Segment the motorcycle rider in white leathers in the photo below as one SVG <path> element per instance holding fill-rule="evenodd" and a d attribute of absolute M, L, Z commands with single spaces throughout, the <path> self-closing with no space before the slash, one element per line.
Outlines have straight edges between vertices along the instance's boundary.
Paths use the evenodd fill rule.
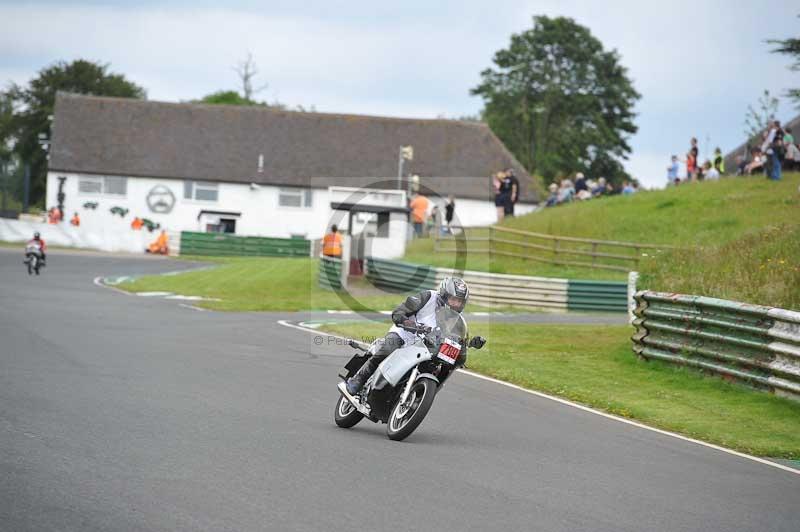
<path fill-rule="evenodd" d="M 436 309 L 443 307 L 448 307 L 457 312 L 462 312 L 469 298 L 469 289 L 463 279 L 446 277 L 440 284 L 438 290 L 424 290 L 417 294 L 410 296 L 393 311 L 392 316 L 393 325 L 387 335 L 371 349 L 372 355 L 357 372 L 346 383 L 348 393 L 355 395 L 361 389 L 383 360 L 395 350 L 415 340 L 415 334 L 404 329 L 404 327 L 413 329 L 422 326 L 431 328 L 436 327 Z M 485 340 L 479 336 L 471 339 L 470 346 L 478 348 L 484 346 Z M 466 347 L 464 347 L 456 363 L 457 366 L 463 366 L 466 361 Z"/>

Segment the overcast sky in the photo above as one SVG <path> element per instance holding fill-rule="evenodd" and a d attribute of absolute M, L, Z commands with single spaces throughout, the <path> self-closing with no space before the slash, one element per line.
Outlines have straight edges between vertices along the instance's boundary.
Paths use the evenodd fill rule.
<path fill-rule="evenodd" d="M 608 48 L 616 48 L 642 98 L 637 105 L 639 131 L 632 139 L 633 153 L 625 166 L 648 186 L 663 185 L 669 154 L 685 154 L 691 135 L 700 138 L 701 158 L 718 144 L 726 152 L 742 141 L 747 104 L 755 103 L 764 89 L 781 96 L 787 88 L 800 86 L 800 73 L 788 71 L 789 57 L 769 53 L 768 38 L 800 37 L 800 3 L 793 1 L 730 2 L 701 0 L 658 2 L 626 1 L 409 1 L 405 2 L 309 1 L 116 1 L 0 2 L 0 83 L 26 83 L 42 68 L 56 61 L 81 58 L 110 63 L 112 70 L 146 88 L 150 100 L 177 101 L 194 99 L 218 90 L 239 88 L 233 66 L 251 52 L 260 72 L 257 82 L 270 84 L 258 97 L 322 111 L 428 118 L 478 114 L 483 102 L 468 93 L 479 81 L 479 72 L 490 65 L 494 52 L 508 45 L 510 35 L 532 27 L 532 15 L 569 16 L 586 26 Z M 785 121 L 800 113 L 792 103 L 782 98 L 778 116 Z"/>

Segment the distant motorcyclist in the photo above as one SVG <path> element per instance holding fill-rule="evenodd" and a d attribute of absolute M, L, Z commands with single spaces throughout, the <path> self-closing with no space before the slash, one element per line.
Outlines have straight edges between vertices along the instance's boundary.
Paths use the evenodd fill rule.
<path fill-rule="evenodd" d="M 46 258 L 46 245 L 45 241 L 41 237 L 39 231 L 34 232 L 33 239 L 29 241 L 26 245 L 30 246 L 31 245 L 38 246 L 40 251 L 42 265 L 44 265 Z"/>
<path fill-rule="evenodd" d="M 415 334 L 406 330 L 421 327 L 436 327 L 436 309 L 447 307 L 459 313 L 463 311 L 469 299 L 469 288 L 462 279 L 454 277 L 445 277 L 437 290 L 425 290 L 409 297 L 392 312 L 392 320 L 394 324 L 384 338 L 373 346 L 374 351 L 358 372 L 349 379 L 346 384 L 348 393 L 355 396 L 384 359 L 407 342 L 414 342 Z M 463 366 L 466 361 L 466 347 L 464 347 L 456 365 Z M 480 337 L 475 337 L 472 342 L 474 346 L 480 348 L 486 341 Z"/>

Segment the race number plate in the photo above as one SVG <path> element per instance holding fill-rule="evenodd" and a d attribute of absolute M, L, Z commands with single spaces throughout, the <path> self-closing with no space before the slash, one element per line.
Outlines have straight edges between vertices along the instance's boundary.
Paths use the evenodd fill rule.
<path fill-rule="evenodd" d="M 447 362 L 454 365 L 461 351 L 461 345 L 455 341 L 445 338 L 440 347 L 438 354 L 438 358 Z"/>

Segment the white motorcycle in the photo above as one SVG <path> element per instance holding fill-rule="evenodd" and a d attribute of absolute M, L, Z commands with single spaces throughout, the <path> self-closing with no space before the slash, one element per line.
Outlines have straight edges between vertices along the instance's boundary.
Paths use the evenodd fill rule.
<path fill-rule="evenodd" d="M 26 258 L 24 262 L 27 266 L 29 276 L 35 272 L 36 276 L 40 274 L 40 269 L 43 265 L 42 260 L 42 252 L 41 245 L 33 243 L 29 243 L 26 247 L 25 254 Z"/>
<path fill-rule="evenodd" d="M 436 394 L 459 365 L 464 364 L 459 359 L 468 337 L 466 323 L 460 314 L 444 306 L 436 311 L 436 326 L 432 328 L 419 325 L 405 329 L 414 334 L 414 340 L 397 349 L 382 362 L 355 396 L 348 393 L 345 381 L 354 375 L 366 361 L 380 346 L 377 339 L 368 349 L 364 349 L 351 339 L 350 345 L 362 351 L 354 356 L 345 366 L 347 373 L 338 375 L 345 380 L 338 385 L 340 396 L 336 405 L 334 418 L 337 425 L 344 428 L 353 427 L 364 418 L 387 424 L 387 436 L 393 440 L 402 440 L 408 436 L 419 426 L 432 406 Z M 480 336 L 469 341 L 469 347 L 480 349 L 485 342 Z"/>

